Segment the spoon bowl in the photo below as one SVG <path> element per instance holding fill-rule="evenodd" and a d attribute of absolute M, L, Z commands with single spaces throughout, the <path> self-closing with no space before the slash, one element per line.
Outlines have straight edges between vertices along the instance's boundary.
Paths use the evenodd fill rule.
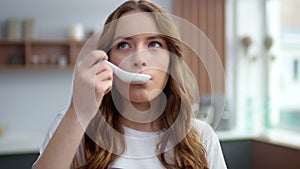
<path fill-rule="evenodd" d="M 114 74 L 123 81 L 127 83 L 136 84 L 144 84 L 150 80 L 151 78 L 151 76 L 149 75 L 138 73 L 127 72 L 127 71 L 121 69 L 117 66 L 110 62 L 106 60 L 103 61 L 110 66 L 113 70 Z"/>

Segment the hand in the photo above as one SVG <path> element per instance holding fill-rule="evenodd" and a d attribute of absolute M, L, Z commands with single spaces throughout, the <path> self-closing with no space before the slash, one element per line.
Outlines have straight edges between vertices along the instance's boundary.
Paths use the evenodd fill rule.
<path fill-rule="evenodd" d="M 95 116 L 98 111 L 105 93 L 106 94 L 111 90 L 112 86 L 113 74 L 113 70 L 105 63 L 101 60 L 106 60 L 109 58 L 104 51 L 94 50 L 89 53 L 77 66 L 75 69 L 75 72 L 73 86 L 73 103 L 72 105 L 74 109 L 81 124 L 86 128 L 91 120 Z"/>

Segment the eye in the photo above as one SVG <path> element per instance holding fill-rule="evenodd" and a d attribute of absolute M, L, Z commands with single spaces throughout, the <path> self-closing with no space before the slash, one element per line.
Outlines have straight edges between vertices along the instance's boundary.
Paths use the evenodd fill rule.
<path fill-rule="evenodd" d="M 152 43 L 151 41 L 149 45 L 148 46 L 148 47 L 157 48 L 162 46 L 160 42 L 154 41 Z"/>
<path fill-rule="evenodd" d="M 117 46 L 118 49 L 125 49 L 130 48 L 130 45 L 126 42 L 120 42 Z"/>

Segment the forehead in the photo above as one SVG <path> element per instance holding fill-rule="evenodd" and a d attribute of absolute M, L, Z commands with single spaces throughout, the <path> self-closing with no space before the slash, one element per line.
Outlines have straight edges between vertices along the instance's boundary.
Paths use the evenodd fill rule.
<path fill-rule="evenodd" d="M 159 34 L 159 31 L 156 23 L 151 13 L 142 12 L 138 11 L 132 11 L 126 13 L 122 15 L 122 17 L 118 19 L 115 31 L 115 37 L 120 37 L 118 36 L 125 37 L 131 37 L 137 35 L 148 33 L 155 34 Z"/>

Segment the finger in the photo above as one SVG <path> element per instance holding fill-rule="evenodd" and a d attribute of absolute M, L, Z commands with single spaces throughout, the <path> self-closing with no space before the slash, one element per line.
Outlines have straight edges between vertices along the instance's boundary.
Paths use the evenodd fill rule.
<path fill-rule="evenodd" d="M 101 81 L 110 80 L 114 79 L 113 78 L 113 71 L 108 65 L 104 64 L 98 66 L 94 66 L 83 71 L 83 69 L 78 69 L 77 68 L 75 81 L 80 82 L 80 84 L 85 84 L 85 86 L 95 86 L 95 83 L 101 83 Z"/>
<path fill-rule="evenodd" d="M 93 78 L 91 77 L 96 78 L 94 77 L 101 73 L 105 71 L 113 72 L 111 71 L 113 71 L 108 65 L 101 61 L 99 63 L 95 64 L 90 67 L 87 67 L 88 62 L 84 62 L 81 66 L 76 69 L 76 74 L 81 75 L 85 78 L 89 78 L 87 77 Z"/>
<path fill-rule="evenodd" d="M 79 66 L 86 67 L 90 67 L 94 65 L 98 62 L 102 60 L 107 60 L 108 58 L 107 54 L 103 51 L 99 50 L 94 50 L 90 52 L 89 52 L 87 56 L 84 58 L 83 59 Z"/>
<path fill-rule="evenodd" d="M 94 65 L 97 66 L 97 70 L 96 74 L 97 76 L 100 72 L 101 73 L 105 71 L 108 71 L 112 73 L 113 73 L 113 71 L 110 66 L 109 66 L 103 62 L 102 61 Z"/>
<path fill-rule="evenodd" d="M 102 97 L 110 91 L 112 87 L 112 80 L 104 80 L 106 81 L 101 81 L 101 83 L 97 83 L 95 86 L 96 93 L 98 97 L 100 97 L 98 96 Z"/>
<path fill-rule="evenodd" d="M 104 70 L 106 71 L 102 71 L 102 72 L 97 74 L 96 77 L 96 82 L 99 82 L 107 80 L 112 80 L 113 78 L 113 74 L 112 70 Z"/>
<path fill-rule="evenodd" d="M 102 93 L 106 93 L 109 88 L 111 88 L 113 79 L 113 72 L 109 70 L 105 71 L 97 75 L 95 81 L 95 87 L 97 91 L 98 94 Z"/>
<path fill-rule="evenodd" d="M 105 95 L 111 91 L 112 87 L 111 85 L 108 89 L 107 87 L 107 89 L 104 93 L 104 95 Z"/>

